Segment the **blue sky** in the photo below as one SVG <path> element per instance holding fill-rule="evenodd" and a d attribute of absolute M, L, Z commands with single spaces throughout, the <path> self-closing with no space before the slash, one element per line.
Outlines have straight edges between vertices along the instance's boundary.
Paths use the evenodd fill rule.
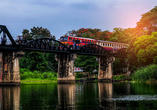
<path fill-rule="evenodd" d="M 142 14 L 146 13 L 157 5 L 157 0 L 0 0 L 0 24 L 2 25 L 6 25 L 13 37 L 15 37 L 22 34 L 23 29 L 29 29 L 33 27 L 33 26 L 38 27 L 36 26 L 41 27 L 41 26 L 50 30 L 51 34 L 56 36 L 57 39 L 68 31 L 74 30 L 78 30 L 80 28 L 98 28 L 104 31 L 106 30 L 113 31 L 113 28 L 121 27 L 122 28 L 133 28 L 137 25 L 136 24 L 140 19 Z"/>

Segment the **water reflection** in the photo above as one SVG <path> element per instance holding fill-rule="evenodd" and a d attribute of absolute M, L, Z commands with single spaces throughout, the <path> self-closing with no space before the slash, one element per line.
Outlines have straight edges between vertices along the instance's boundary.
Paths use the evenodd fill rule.
<path fill-rule="evenodd" d="M 75 91 L 76 85 L 74 84 L 58 84 L 58 109 L 61 110 L 62 109 L 71 110 L 75 109 Z"/>
<path fill-rule="evenodd" d="M 101 109 L 113 109 L 115 108 L 114 104 L 115 105 L 113 100 L 111 100 L 113 97 L 113 83 L 98 83 L 99 91 L 99 105 Z"/>
<path fill-rule="evenodd" d="M 82 83 L 80 84 L 58 84 L 58 105 L 57 109 L 60 110 L 64 110 L 62 109 L 69 110 L 83 110 L 94 109 L 98 109 L 98 90 L 97 86 L 98 87 L 96 83 Z"/>
<path fill-rule="evenodd" d="M 3 110 L 19 110 L 20 104 L 20 86 L 13 86 L 9 87 L 11 86 L 2 87 L 4 86 L 0 87 L 0 109 Z"/>
<path fill-rule="evenodd" d="M 0 87 L 0 109 L 3 110 L 20 110 L 18 109 L 25 110 L 59 110 L 105 110 L 103 109 L 110 110 L 124 110 L 131 109 L 129 110 L 136 109 L 157 109 L 157 91 L 156 84 L 152 85 L 148 84 L 118 83 L 90 83 L 68 84 L 64 84 L 50 83 L 48 84 L 33 84 L 17 86 L 9 87 L 10 86 L 4 87 Z"/>

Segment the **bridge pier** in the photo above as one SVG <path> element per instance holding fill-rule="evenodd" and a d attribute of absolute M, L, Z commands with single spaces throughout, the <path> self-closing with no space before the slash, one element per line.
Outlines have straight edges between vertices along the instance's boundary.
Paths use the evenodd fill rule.
<path fill-rule="evenodd" d="M 77 56 L 77 54 L 74 54 L 70 53 L 72 54 L 63 53 L 59 53 L 55 55 L 56 62 L 57 60 L 58 62 L 58 83 L 70 83 L 75 82 L 74 67 L 74 61 L 76 60 Z"/>
<path fill-rule="evenodd" d="M 20 58 L 25 54 L 22 52 L 13 52 L 7 51 L 9 52 L 5 51 L 7 52 L 0 52 L 0 85 L 20 85 L 20 77 L 19 62 Z"/>
<path fill-rule="evenodd" d="M 115 60 L 115 57 L 99 57 L 98 60 L 99 64 L 98 77 L 98 81 L 105 81 L 112 80 L 113 76 L 113 70 L 112 66 L 114 65 L 112 65 Z"/>

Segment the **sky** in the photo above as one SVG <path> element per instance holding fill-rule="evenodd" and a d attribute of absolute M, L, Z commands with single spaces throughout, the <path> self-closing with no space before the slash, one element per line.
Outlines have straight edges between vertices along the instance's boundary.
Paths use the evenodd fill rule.
<path fill-rule="evenodd" d="M 77 30 L 81 28 L 91 28 L 93 29 L 98 28 L 102 30 L 103 31 L 108 30 L 112 32 L 114 27 L 115 28 L 119 28 L 119 27 L 124 29 L 128 28 L 132 28 L 136 27 L 136 23 L 141 19 L 141 15 L 149 11 L 156 6 L 157 6 L 157 0 L 0 0 L 0 25 L 6 25 L 12 36 L 15 37 L 22 34 L 23 29 L 29 29 L 35 26 L 36 27 L 41 27 L 46 28 L 50 30 L 51 34 L 56 36 L 56 39 L 58 39 L 69 31 L 73 30 Z"/>

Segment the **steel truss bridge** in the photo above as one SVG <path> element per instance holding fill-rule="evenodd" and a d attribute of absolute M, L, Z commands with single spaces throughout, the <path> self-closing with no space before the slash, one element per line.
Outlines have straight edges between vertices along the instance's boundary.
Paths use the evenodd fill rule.
<path fill-rule="evenodd" d="M 21 40 L 15 41 L 13 38 L 5 25 L 0 25 L 0 34 L 3 33 L 3 40 L 6 39 L 6 34 L 11 42 L 10 44 L 0 44 L 0 51 L 13 51 L 17 52 L 24 51 L 37 51 L 44 52 L 61 53 L 75 53 L 79 55 L 84 55 L 101 56 L 105 56 L 122 57 L 127 57 L 127 55 L 126 48 L 122 48 L 115 52 L 116 51 L 113 51 L 107 50 L 100 46 L 96 44 L 88 44 L 83 46 L 78 49 L 72 49 L 69 47 L 68 47 L 60 42 L 56 40 L 49 38 L 43 38 L 28 40 Z"/>

